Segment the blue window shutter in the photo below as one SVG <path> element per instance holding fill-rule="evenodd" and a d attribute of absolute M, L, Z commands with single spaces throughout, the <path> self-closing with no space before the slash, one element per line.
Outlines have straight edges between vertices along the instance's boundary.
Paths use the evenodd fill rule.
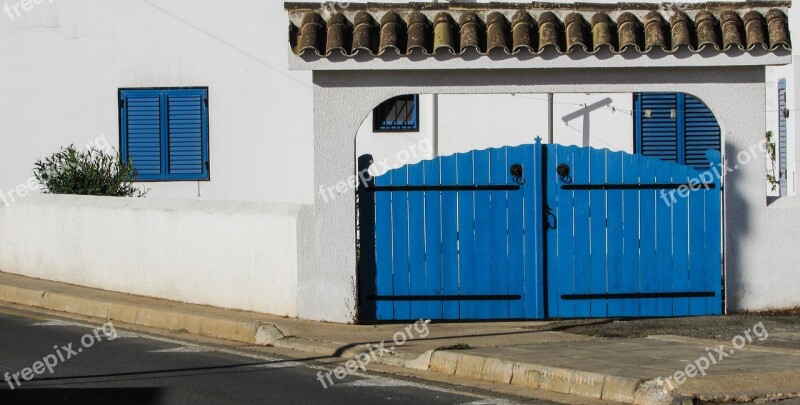
<path fill-rule="evenodd" d="M 707 169 L 710 163 L 705 155 L 708 149 L 721 151 L 721 131 L 714 115 L 701 101 L 692 95 L 681 93 L 636 93 L 636 151 L 640 154 L 691 166 L 698 169 Z"/>
<path fill-rule="evenodd" d="M 126 161 L 132 161 L 137 170 L 139 180 L 209 180 L 208 115 L 208 89 L 187 89 L 132 89 L 120 91 L 121 154 Z"/>
<path fill-rule="evenodd" d="M 663 160 L 678 162 L 679 152 L 678 121 L 677 113 L 678 95 L 674 93 L 636 93 L 636 100 L 637 112 L 636 127 L 637 138 L 636 147 L 637 153 L 647 156 L 657 157 Z"/>
<path fill-rule="evenodd" d="M 168 167 L 167 178 L 196 179 L 208 179 L 208 136 L 207 89 L 182 89 L 180 90 L 166 90 L 166 95 L 168 130 L 168 151 L 166 158 Z"/>
<path fill-rule="evenodd" d="M 138 178 L 145 180 L 162 178 L 163 172 L 162 152 L 164 127 L 162 123 L 162 112 L 163 98 L 160 91 L 122 91 L 120 95 L 122 136 L 120 152 L 126 161 L 132 161 L 138 172 Z"/>
<path fill-rule="evenodd" d="M 699 169 L 707 169 L 710 164 L 706 156 L 706 151 L 710 149 L 712 150 L 721 151 L 721 131 L 718 122 L 708 107 L 695 97 L 687 94 L 684 98 L 683 108 L 685 132 L 684 164 Z"/>
<path fill-rule="evenodd" d="M 778 157 L 779 185 L 780 195 L 784 196 L 788 195 L 787 188 L 787 123 L 785 112 L 787 107 L 786 92 L 786 80 L 781 78 L 778 82 L 778 111 L 779 117 L 778 124 Z"/>

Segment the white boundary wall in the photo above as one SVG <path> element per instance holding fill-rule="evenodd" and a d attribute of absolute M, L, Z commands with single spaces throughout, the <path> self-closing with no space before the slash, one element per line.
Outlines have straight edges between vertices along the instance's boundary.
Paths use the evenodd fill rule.
<path fill-rule="evenodd" d="M 32 196 L 24 201 L 0 208 L 0 269 L 5 272 L 120 292 L 192 303 L 297 317 L 298 239 L 301 235 L 299 216 L 309 206 L 268 203 L 242 203 L 46 195 Z"/>

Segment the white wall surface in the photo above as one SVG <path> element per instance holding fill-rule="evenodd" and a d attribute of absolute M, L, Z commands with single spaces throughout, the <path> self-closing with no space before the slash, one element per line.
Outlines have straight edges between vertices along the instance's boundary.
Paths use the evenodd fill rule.
<path fill-rule="evenodd" d="M 30 197 L 23 202 L 0 208 L 0 269 L 5 272 L 114 291 L 192 303 L 297 317 L 297 293 L 299 219 L 303 206 L 290 204 L 188 201 L 46 195 Z"/>
<path fill-rule="evenodd" d="M 420 96 L 420 132 L 373 132 L 372 113 L 365 119 L 358 132 L 356 149 L 358 155 L 371 154 L 375 160 L 388 162 L 387 169 L 435 157 L 473 150 L 534 143 L 536 136 L 547 142 L 549 120 L 546 94 L 447 94 L 439 95 L 436 109 L 432 108 L 433 95 L 425 94 Z M 578 93 L 574 94 L 555 94 L 553 104 L 554 142 L 559 144 L 589 146 L 633 153 L 634 148 L 633 93 L 592 94 Z M 419 142 L 432 142 L 435 146 L 430 154 L 421 153 L 413 154 L 413 159 L 398 159 L 398 153 L 403 150 L 413 151 Z M 370 172 L 378 176 L 382 171 Z"/>
<path fill-rule="evenodd" d="M 0 77 L 5 78 L 0 95 L 0 190 L 11 190 L 31 177 L 34 161 L 68 144 L 84 145 L 102 134 L 117 148 L 119 140 L 117 94 L 118 88 L 209 86 L 211 182 L 146 183 L 152 190 L 148 198 L 170 198 L 307 203 L 312 201 L 312 106 L 310 73 L 287 71 L 287 17 L 281 1 L 245 0 L 228 1 L 212 0 L 67 0 L 41 3 L 13 18 L 0 13 Z"/>
<path fill-rule="evenodd" d="M 445 71 L 411 72 L 364 71 L 354 72 L 315 72 L 315 181 L 317 185 L 334 183 L 351 175 L 355 169 L 351 159 L 356 151 L 352 140 L 369 111 L 378 103 L 396 95 L 410 93 L 531 93 L 576 93 L 593 91 L 615 93 L 638 91 L 678 91 L 693 94 L 705 102 L 716 116 L 725 135 L 725 153 L 732 160 L 742 151 L 749 151 L 762 140 L 766 116 L 763 107 L 765 98 L 764 67 L 745 68 L 683 69 L 631 69 L 576 72 L 592 80 L 574 84 L 575 72 L 563 70 L 550 71 L 546 82 L 538 75 L 512 70 L 485 71 L 475 70 L 466 72 L 455 79 Z M 725 177 L 725 276 L 728 311 L 752 310 L 800 305 L 800 275 L 797 271 L 798 251 L 793 245 L 800 239 L 800 197 L 789 197 L 767 206 L 764 156 L 756 153 L 748 163 Z M 317 195 L 312 226 L 314 238 L 308 241 L 308 251 L 313 253 L 311 260 L 301 266 L 299 281 L 300 315 L 311 314 L 322 318 L 346 323 L 350 318 L 347 308 L 353 305 L 352 283 L 356 276 L 355 251 L 351 238 L 355 231 L 355 222 L 349 214 L 354 204 L 354 195 L 347 193 L 332 201 L 325 201 Z M 394 83 L 390 86 L 377 87 L 369 83 Z M 331 302 L 345 302 L 339 306 L 330 306 Z"/>

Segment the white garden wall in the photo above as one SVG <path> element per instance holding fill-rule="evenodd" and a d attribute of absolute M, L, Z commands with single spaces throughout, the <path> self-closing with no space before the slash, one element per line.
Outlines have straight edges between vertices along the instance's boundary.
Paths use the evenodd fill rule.
<path fill-rule="evenodd" d="M 45 195 L 35 196 L 6 207 L 0 206 L 0 271 L 120 292 L 192 303 L 297 317 L 298 240 L 301 236 L 299 217 L 304 209 L 302 205 L 257 203 L 215 202 Z"/>

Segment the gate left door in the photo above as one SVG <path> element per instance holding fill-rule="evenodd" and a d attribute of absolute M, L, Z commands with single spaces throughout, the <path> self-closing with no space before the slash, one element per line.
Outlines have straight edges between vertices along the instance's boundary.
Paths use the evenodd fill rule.
<path fill-rule="evenodd" d="M 372 183 L 359 189 L 360 225 L 360 258 L 359 262 L 361 318 L 369 320 L 455 319 L 531 319 L 544 317 L 543 276 L 542 147 L 538 142 L 529 145 L 472 151 L 428 160 L 394 169 L 374 178 Z"/>

